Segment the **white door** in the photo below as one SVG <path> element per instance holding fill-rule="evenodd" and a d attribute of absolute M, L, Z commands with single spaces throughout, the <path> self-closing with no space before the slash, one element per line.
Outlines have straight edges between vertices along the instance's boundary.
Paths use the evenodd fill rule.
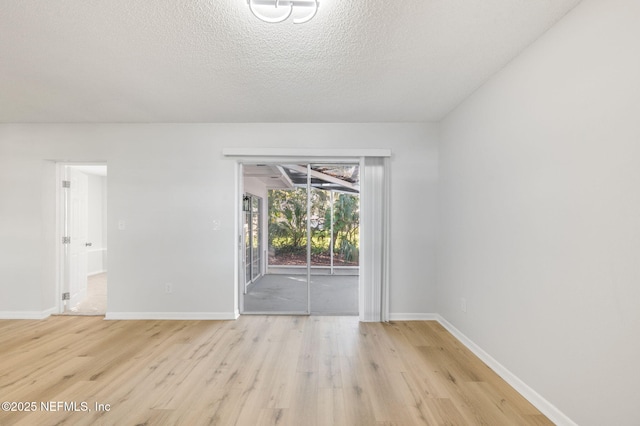
<path fill-rule="evenodd" d="M 67 200 L 67 228 L 70 241 L 68 248 L 67 262 L 66 267 L 68 272 L 67 289 L 64 291 L 69 293 L 69 299 L 64 307 L 67 311 L 75 306 L 87 296 L 87 255 L 88 213 L 88 179 L 85 174 L 68 166 L 67 174 L 70 185 Z"/>

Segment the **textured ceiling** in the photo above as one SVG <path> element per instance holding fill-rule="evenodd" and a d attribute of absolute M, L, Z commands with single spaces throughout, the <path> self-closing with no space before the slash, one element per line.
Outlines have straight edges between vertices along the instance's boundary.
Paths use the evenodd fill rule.
<path fill-rule="evenodd" d="M 249 11 L 246 0 L 0 0 L 0 122 L 348 122 L 437 121 L 570 10 L 580 0 L 320 0 L 319 12 L 311 22 L 297 26 L 289 21 L 270 25 L 257 20 Z"/>

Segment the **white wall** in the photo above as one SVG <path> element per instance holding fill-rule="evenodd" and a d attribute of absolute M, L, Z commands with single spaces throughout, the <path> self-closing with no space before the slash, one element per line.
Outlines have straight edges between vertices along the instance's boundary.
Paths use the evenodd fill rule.
<path fill-rule="evenodd" d="M 88 174 L 88 241 L 92 243 L 92 246 L 88 248 L 88 272 L 90 275 L 107 271 L 107 205 L 106 201 L 107 193 L 107 188 L 106 186 L 107 178 L 103 176 Z"/>
<path fill-rule="evenodd" d="M 401 313 L 432 313 L 435 308 L 435 255 L 437 151 L 437 126 L 428 124 L 237 124 L 61 125 L 0 125 L 0 214 L 0 251 L 3 264 L 0 273 L 0 311 L 43 311 L 55 306 L 55 261 L 54 174 L 53 160 L 108 163 L 109 312 L 114 313 L 206 313 L 231 317 L 236 309 L 233 257 L 236 250 L 235 213 L 235 160 L 221 156 L 223 147 L 330 148 L 392 148 L 392 166 L 391 311 Z M 173 283 L 173 294 L 165 294 L 166 282 Z M 221 230 L 213 231 L 213 219 L 221 221 Z M 126 230 L 118 230 L 118 221 L 125 221 Z"/>
<path fill-rule="evenodd" d="M 446 319 L 579 425 L 640 425 L 637 385 L 640 381 L 640 125 L 640 1 L 585 1 L 443 121 L 440 154 L 440 225 L 438 310 Z M 460 298 L 467 298 L 467 314 L 461 311 Z"/>

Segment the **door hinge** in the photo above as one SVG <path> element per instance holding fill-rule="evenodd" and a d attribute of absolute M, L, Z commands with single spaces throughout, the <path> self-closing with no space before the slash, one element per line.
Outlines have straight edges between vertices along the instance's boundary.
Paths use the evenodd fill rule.
<path fill-rule="evenodd" d="M 70 188 L 71 184 L 71 181 L 67 180 L 63 180 L 62 183 L 62 187 L 65 188 Z"/>
<path fill-rule="evenodd" d="M 68 292 L 64 292 L 66 293 L 62 293 L 62 300 L 70 300 L 70 293 Z"/>
<path fill-rule="evenodd" d="M 62 238 L 62 244 L 70 244 L 71 242 L 71 237 L 67 236 L 63 237 Z"/>

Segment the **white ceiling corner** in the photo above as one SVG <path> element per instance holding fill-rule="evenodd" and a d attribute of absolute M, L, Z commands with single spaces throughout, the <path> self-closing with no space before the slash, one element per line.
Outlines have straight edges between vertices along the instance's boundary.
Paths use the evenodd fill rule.
<path fill-rule="evenodd" d="M 316 18 L 304 25 L 262 23 L 252 16 L 245 0 L 160 0 L 145 2 L 126 0 L 95 1 L 79 0 L 2 0 L 0 22 L 0 122 L 374 122 L 437 121 L 569 11 L 580 0 L 407 0 L 392 2 L 384 0 L 321 0 Z"/>

